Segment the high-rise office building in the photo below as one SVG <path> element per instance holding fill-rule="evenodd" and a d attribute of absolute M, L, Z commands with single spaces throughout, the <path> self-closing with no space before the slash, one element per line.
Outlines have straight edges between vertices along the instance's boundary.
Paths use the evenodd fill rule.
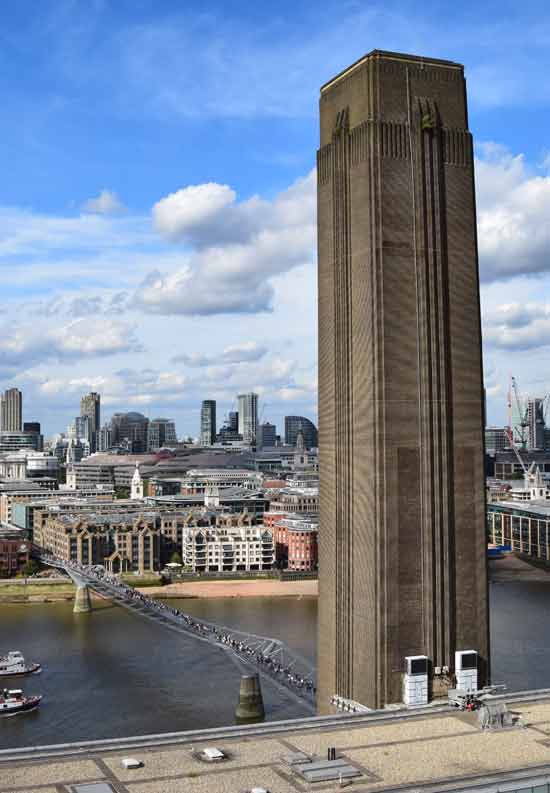
<path fill-rule="evenodd" d="M 296 442 L 299 432 L 301 431 L 306 449 L 315 448 L 318 446 L 318 432 L 316 426 L 308 418 L 301 416 L 285 416 L 285 445 L 292 446 L 296 446 Z"/>
<path fill-rule="evenodd" d="M 200 441 L 202 446 L 208 446 L 213 445 L 216 441 L 216 400 L 203 400 L 201 408 Z"/>
<path fill-rule="evenodd" d="M 472 138 L 468 126 L 463 66 L 453 62 L 373 51 L 322 86 L 320 100 L 321 140 L 317 163 L 318 188 L 320 504 L 320 565 L 318 695 L 319 712 L 326 712 L 333 694 L 375 707 L 403 700 L 405 657 L 423 655 L 429 658 L 434 696 L 451 685 L 456 649 L 479 652 L 478 682 L 487 680 L 489 639 L 486 559 L 481 342 Z"/>
<path fill-rule="evenodd" d="M 527 402 L 527 438 L 529 450 L 543 450 L 545 447 L 545 429 L 544 406 L 544 400 L 540 398 L 529 398 Z"/>
<path fill-rule="evenodd" d="M 275 447 L 277 443 L 277 438 L 276 425 L 269 422 L 265 422 L 259 425 L 257 432 L 256 444 L 258 449 L 269 447 Z"/>
<path fill-rule="evenodd" d="M 242 394 L 237 397 L 238 401 L 238 431 L 242 436 L 245 443 L 255 444 L 258 421 L 258 415 L 257 411 L 258 403 L 258 394 L 252 393 Z"/>
<path fill-rule="evenodd" d="M 30 421 L 32 422 L 23 422 L 23 432 L 33 432 L 39 435 L 41 434 L 41 426 L 40 422 Z"/>
<path fill-rule="evenodd" d="M 98 446 L 97 442 L 98 440 L 97 436 L 100 429 L 100 394 L 93 391 L 82 397 L 80 403 L 80 416 L 89 418 L 88 427 L 89 437 L 86 439 L 89 441 L 90 447 L 92 453 L 96 451 Z"/>
<path fill-rule="evenodd" d="M 23 422 L 23 433 L 33 433 L 37 438 L 37 451 L 43 451 L 43 436 L 41 433 L 41 426 L 40 422 Z"/>
<path fill-rule="evenodd" d="M 22 392 L 16 388 L 10 388 L 3 393 L 0 399 L 0 430 L 10 432 L 22 432 Z"/>
<path fill-rule="evenodd" d="M 120 446 L 134 453 L 142 453 L 147 452 L 149 419 L 142 414 L 138 412 L 131 411 L 126 413 L 117 413 L 113 414 L 110 424 L 111 432 L 111 444 L 115 446 Z"/>
<path fill-rule="evenodd" d="M 110 449 L 114 444 L 113 438 L 114 436 L 113 425 L 109 422 L 104 424 L 98 432 L 97 437 L 97 451 L 106 451 Z"/>
<path fill-rule="evenodd" d="M 174 420 L 162 418 L 157 418 L 149 421 L 148 432 L 148 450 L 153 451 L 157 450 L 165 446 L 169 446 L 177 444 L 177 438 Z"/>
<path fill-rule="evenodd" d="M 492 454 L 510 448 L 510 444 L 508 428 L 504 427 L 485 427 L 485 449 L 488 454 Z"/>

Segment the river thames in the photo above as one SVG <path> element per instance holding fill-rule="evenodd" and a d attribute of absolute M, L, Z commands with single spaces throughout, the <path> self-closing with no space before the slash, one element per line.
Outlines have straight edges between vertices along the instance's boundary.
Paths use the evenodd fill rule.
<path fill-rule="evenodd" d="M 44 666 L 43 674 L 6 681 L 12 686 L 21 683 L 26 693 L 41 693 L 45 696 L 40 710 L 32 713 L 0 720 L 0 744 L 2 748 L 202 728 L 233 724 L 241 670 L 221 650 L 175 633 L 114 606 L 101 604 L 89 615 L 73 615 L 71 603 L 0 606 L 0 652 L 20 648 L 28 660 L 39 660 Z M 511 691 L 550 686 L 550 584 L 545 582 L 491 583 L 492 681 L 507 684 Z M 171 603 L 199 618 L 284 640 L 292 649 L 315 661 L 317 603 L 316 598 L 228 598 L 224 599 L 188 599 Z M 267 683 L 263 687 L 269 721 L 309 714 L 297 699 Z"/>

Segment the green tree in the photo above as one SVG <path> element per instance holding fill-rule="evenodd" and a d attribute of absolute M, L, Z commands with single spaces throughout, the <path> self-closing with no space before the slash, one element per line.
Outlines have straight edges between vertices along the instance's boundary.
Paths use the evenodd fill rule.
<path fill-rule="evenodd" d="M 177 551 L 172 554 L 170 559 L 170 563 L 177 564 L 182 564 L 182 557 Z"/>
<path fill-rule="evenodd" d="M 26 564 L 22 569 L 22 573 L 25 577 L 29 577 L 34 575 L 40 571 L 40 566 L 37 561 L 33 559 L 29 559 L 29 560 Z"/>

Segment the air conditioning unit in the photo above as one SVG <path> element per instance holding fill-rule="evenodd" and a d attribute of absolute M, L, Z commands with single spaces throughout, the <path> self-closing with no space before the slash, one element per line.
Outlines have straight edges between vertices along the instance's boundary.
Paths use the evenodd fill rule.
<path fill-rule="evenodd" d="M 455 652 L 455 667 L 456 687 L 468 693 L 475 693 L 478 689 L 478 653 L 474 650 L 463 650 Z"/>
<path fill-rule="evenodd" d="M 403 678 L 403 703 L 411 707 L 420 706 L 428 704 L 428 682 L 429 660 L 427 656 L 420 655 L 405 657 L 405 670 Z"/>

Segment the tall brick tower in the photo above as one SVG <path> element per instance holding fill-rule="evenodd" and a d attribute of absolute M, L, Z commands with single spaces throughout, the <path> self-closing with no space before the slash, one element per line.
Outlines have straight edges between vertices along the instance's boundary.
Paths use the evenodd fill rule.
<path fill-rule="evenodd" d="M 455 650 L 478 650 L 480 684 L 488 679 L 488 612 L 485 526 L 482 365 L 472 138 L 468 128 L 464 66 L 451 62 L 374 50 L 323 86 L 320 99 L 321 142 L 318 157 L 320 468 L 321 481 L 318 711 L 326 712 L 333 694 L 376 707 L 401 700 L 405 656 L 426 655 L 434 668 L 449 667 L 449 675 L 434 679 L 434 688 L 442 693 L 452 680 Z"/>

